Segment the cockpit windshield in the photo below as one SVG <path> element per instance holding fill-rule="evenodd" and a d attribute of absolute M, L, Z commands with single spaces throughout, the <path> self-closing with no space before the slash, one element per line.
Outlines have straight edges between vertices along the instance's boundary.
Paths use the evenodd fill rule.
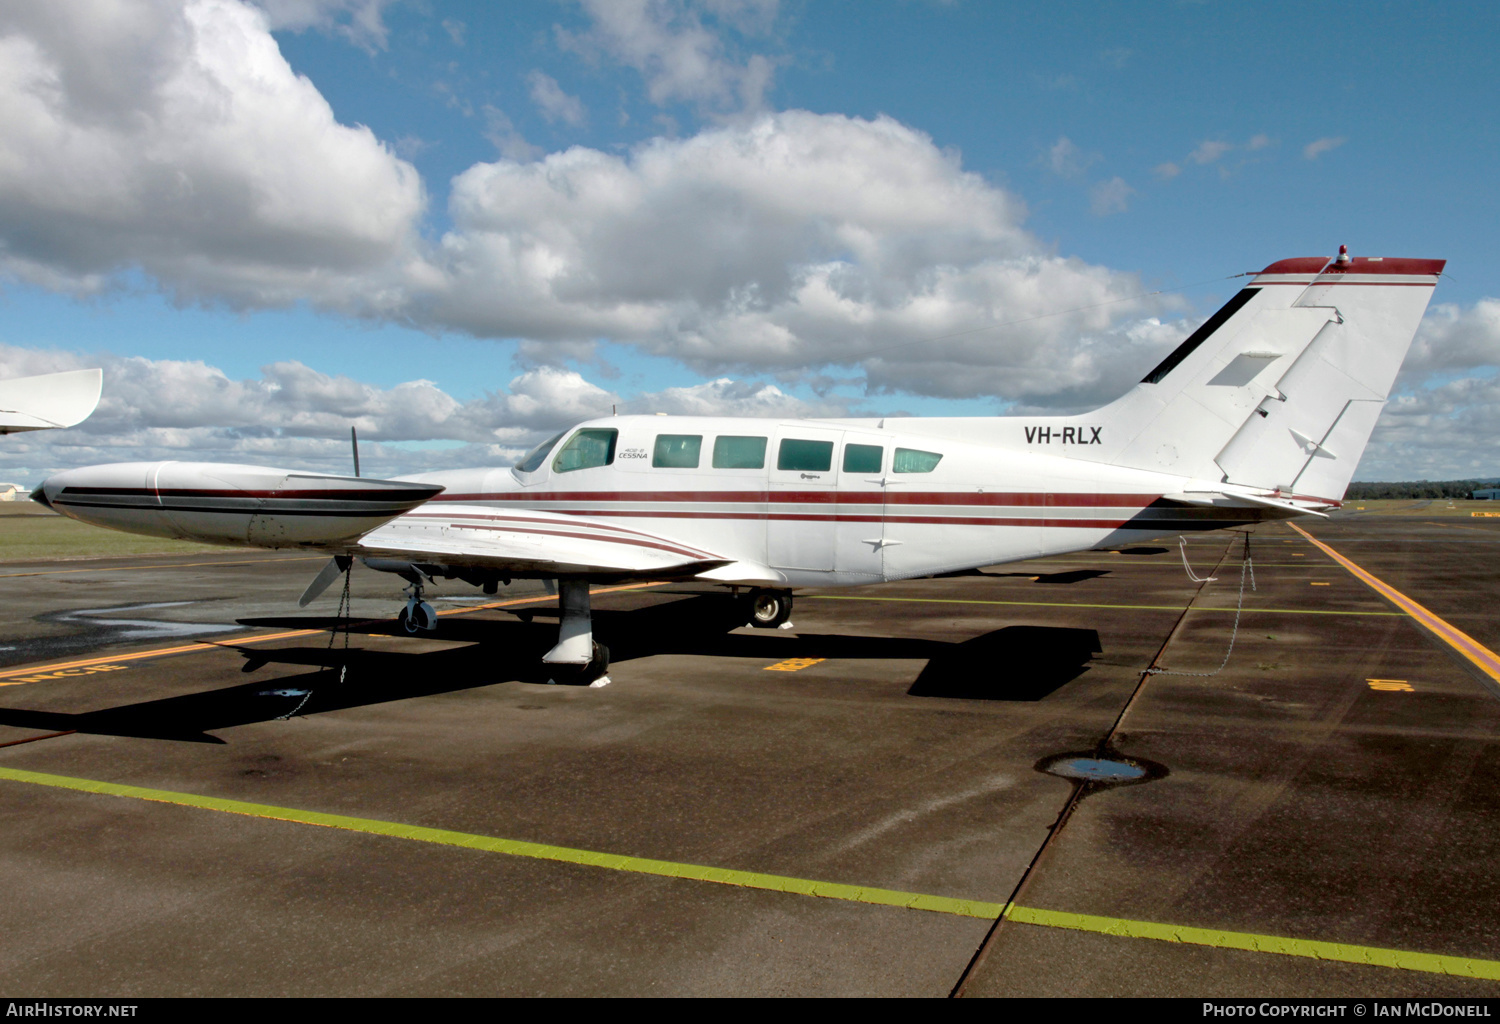
<path fill-rule="evenodd" d="M 525 455 L 523 459 L 514 467 L 517 472 L 530 473 L 540 468 L 553 448 L 565 435 L 568 431 L 563 431 L 542 442 Z"/>

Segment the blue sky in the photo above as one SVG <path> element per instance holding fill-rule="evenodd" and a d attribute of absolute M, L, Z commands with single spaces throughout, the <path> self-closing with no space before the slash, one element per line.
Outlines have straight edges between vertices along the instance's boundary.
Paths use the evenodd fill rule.
<path fill-rule="evenodd" d="M 0 145 L 0 370 L 9 374 L 105 364 L 106 405 L 81 429 L 7 441 L 0 474 L 26 482 L 65 465 L 178 456 L 337 467 L 348 423 L 360 424 L 375 472 L 506 461 L 539 434 L 609 407 L 739 414 L 959 414 L 1076 409 L 1112 398 L 1238 286 L 1229 276 L 1287 256 L 1335 252 L 1448 258 L 1450 271 L 1357 478 L 1494 476 L 1500 353 L 1496 98 L 1499 17 L 1491 5 L 800 3 L 765 0 L 461 3 L 364 0 L 187 0 L 174 6 L 0 6 L 0 45 L 23 72 L 0 80 L 0 115 L 20 129 Z"/>

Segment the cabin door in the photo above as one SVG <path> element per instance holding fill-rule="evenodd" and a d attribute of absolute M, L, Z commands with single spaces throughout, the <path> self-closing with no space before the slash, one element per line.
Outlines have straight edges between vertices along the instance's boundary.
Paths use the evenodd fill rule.
<path fill-rule="evenodd" d="M 768 455 L 769 475 L 769 499 L 767 519 L 768 560 L 772 568 L 829 571 L 834 569 L 838 524 L 836 518 L 839 476 L 837 457 L 842 430 L 813 426 L 788 425 L 779 430 Z"/>
<path fill-rule="evenodd" d="M 889 437 L 876 433 L 845 431 L 836 461 L 840 472 L 836 511 L 838 516 L 835 569 L 845 583 L 875 582 L 884 577 L 885 548 L 888 542 L 885 533 L 885 498 L 891 465 L 892 449 Z"/>

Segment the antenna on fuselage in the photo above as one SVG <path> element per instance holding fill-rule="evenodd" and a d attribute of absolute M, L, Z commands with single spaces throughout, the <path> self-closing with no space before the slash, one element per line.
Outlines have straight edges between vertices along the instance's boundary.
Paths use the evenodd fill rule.
<path fill-rule="evenodd" d="M 351 425 L 351 442 L 353 458 L 354 474 L 355 477 L 361 477 L 360 469 L 359 454 L 356 428 Z"/>

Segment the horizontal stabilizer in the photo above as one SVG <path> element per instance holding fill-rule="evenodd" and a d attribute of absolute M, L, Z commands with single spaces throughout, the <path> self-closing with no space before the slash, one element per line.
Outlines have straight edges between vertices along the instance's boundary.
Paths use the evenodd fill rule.
<path fill-rule="evenodd" d="M 0 381 L 0 434 L 41 429 L 71 427 L 87 418 L 97 406 L 102 391 L 102 370 L 86 369 Z"/>
<path fill-rule="evenodd" d="M 1323 510 L 1337 505 L 1322 499 L 1285 496 L 1272 493 L 1259 493 L 1232 485 L 1223 485 L 1215 489 L 1192 490 L 1162 495 L 1164 500 L 1204 507 L 1235 508 L 1265 508 L 1282 510 L 1292 515 L 1309 515 L 1327 517 Z"/>

